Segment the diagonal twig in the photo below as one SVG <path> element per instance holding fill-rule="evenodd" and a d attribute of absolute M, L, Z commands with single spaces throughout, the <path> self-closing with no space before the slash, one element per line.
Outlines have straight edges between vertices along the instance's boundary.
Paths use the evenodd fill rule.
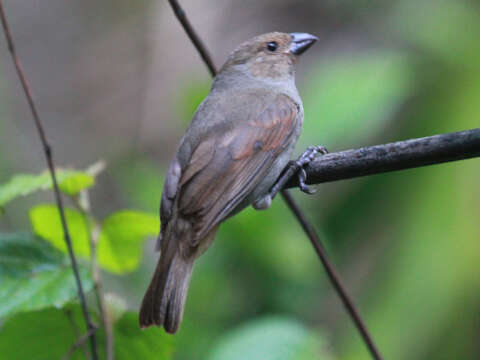
<path fill-rule="evenodd" d="M 362 337 L 373 358 L 377 360 L 381 360 L 382 358 L 375 344 L 355 306 L 348 295 L 326 253 L 312 225 L 307 220 L 303 213 L 287 190 L 282 190 L 281 194 L 287 204 L 298 220 L 314 247 L 326 271 L 329 278 Z M 215 76 L 216 70 L 212 59 L 207 49 L 203 44 L 188 20 L 184 11 L 179 4 L 177 0 L 168 0 L 176 16 L 179 20 L 187 33 L 190 39 L 201 56 L 209 70 L 212 76 Z"/>
<path fill-rule="evenodd" d="M 68 360 L 73 354 L 76 349 L 82 346 L 87 340 L 87 339 L 92 337 L 96 330 L 96 328 L 92 328 L 85 334 L 79 337 L 77 341 L 73 344 L 69 350 L 62 358 L 62 360 Z"/>
<path fill-rule="evenodd" d="M 352 318 L 371 354 L 374 359 L 383 359 L 366 326 L 348 293 L 346 292 L 338 275 L 333 265 L 328 258 L 326 251 L 313 227 L 308 221 L 302 211 L 287 190 L 283 190 L 282 195 L 288 206 L 295 215 L 300 223 L 303 229 L 311 241 L 314 248 L 324 267 L 331 282 L 345 307 Z"/>
<path fill-rule="evenodd" d="M 193 28 L 188 19 L 185 12 L 177 0 L 168 0 L 171 6 L 175 15 L 183 27 L 188 36 L 207 67 L 212 77 L 214 77 L 217 71 L 212 58 L 206 47 L 202 41 Z"/>
<path fill-rule="evenodd" d="M 65 309 L 64 313 L 67 317 L 73 330 L 76 339 L 78 339 L 82 336 L 80 331 L 73 317 L 73 310 L 71 309 Z M 82 352 L 85 357 L 85 359 L 89 359 L 88 350 L 86 346 L 85 341 L 84 341 L 78 346 L 81 348 Z M 64 357 L 64 358 L 70 353 L 71 349 L 70 350 Z"/>
<path fill-rule="evenodd" d="M 62 200 L 56 176 L 53 158 L 52 149 L 47 140 L 46 134 L 39 116 L 37 109 L 33 100 L 32 91 L 26 78 L 20 61 L 16 53 L 15 47 L 4 9 L 2 0 L 0 0 L 0 17 L 8 47 L 10 53 L 18 76 L 25 94 L 36 127 L 38 132 L 46 159 L 48 167 L 52 180 L 55 198 L 59 212 L 62 226 L 64 233 L 64 239 L 67 246 L 69 256 L 71 261 L 78 292 L 90 342 L 91 354 L 94 360 L 98 359 L 97 351 L 96 338 L 94 332 L 95 327 L 92 322 L 87 307 L 85 295 L 79 273 L 76 259 L 73 251 L 71 239 L 67 224 Z"/>

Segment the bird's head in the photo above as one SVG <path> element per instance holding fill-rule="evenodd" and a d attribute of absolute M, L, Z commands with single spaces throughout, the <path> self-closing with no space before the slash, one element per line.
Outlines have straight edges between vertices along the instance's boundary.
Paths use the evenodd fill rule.
<path fill-rule="evenodd" d="M 271 32 L 253 38 L 243 43 L 233 51 L 219 73 L 234 71 L 246 72 L 251 76 L 258 78 L 266 78 L 282 80 L 293 76 L 294 72 L 293 67 L 298 57 L 310 47 L 318 38 L 310 34 L 304 33 L 291 33 Z"/>

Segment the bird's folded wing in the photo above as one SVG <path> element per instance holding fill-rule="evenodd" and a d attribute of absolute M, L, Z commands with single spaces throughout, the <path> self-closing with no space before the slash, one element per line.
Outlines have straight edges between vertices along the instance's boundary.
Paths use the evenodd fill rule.
<path fill-rule="evenodd" d="M 186 219 L 190 220 L 195 232 L 195 236 L 191 246 L 195 246 L 197 242 L 219 223 L 247 197 L 269 171 L 274 161 L 285 149 L 289 143 L 290 138 L 294 136 L 297 123 L 297 105 L 287 95 L 278 95 L 270 104 L 264 105 L 257 104 L 258 115 L 252 115 L 251 110 L 255 108 L 255 98 L 251 99 L 252 103 L 244 105 L 250 108 L 248 118 L 233 125 L 233 129 L 226 130 L 216 136 L 200 143 L 193 153 L 190 161 L 182 173 L 177 194 L 177 202 L 179 213 Z"/>

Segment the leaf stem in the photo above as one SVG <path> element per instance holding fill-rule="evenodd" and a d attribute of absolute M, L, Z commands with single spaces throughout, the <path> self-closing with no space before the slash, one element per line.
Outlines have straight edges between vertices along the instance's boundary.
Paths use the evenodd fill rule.
<path fill-rule="evenodd" d="M 90 266 L 94 284 L 93 288 L 95 295 L 103 328 L 105 332 L 106 346 L 106 360 L 114 360 L 114 338 L 111 317 L 106 306 L 100 272 L 97 259 L 97 248 L 100 234 L 101 226 L 91 214 L 90 198 L 89 200 L 88 190 L 85 189 L 80 192 L 78 196 L 72 197 L 73 204 L 80 212 L 83 216 L 88 233 L 90 249 Z"/>

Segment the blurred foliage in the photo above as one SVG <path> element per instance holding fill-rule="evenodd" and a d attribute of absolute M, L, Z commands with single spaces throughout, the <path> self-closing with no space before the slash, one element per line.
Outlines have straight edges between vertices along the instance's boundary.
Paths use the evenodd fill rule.
<path fill-rule="evenodd" d="M 152 162 L 147 159 L 137 157 L 132 159 L 127 159 L 116 166 L 113 170 L 119 186 L 119 190 L 129 204 L 137 207 L 145 211 L 158 212 L 160 206 L 159 201 L 164 179 L 164 172 L 157 168 Z"/>
<path fill-rule="evenodd" d="M 52 306 L 61 307 L 78 295 L 75 281 L 67 259 L 60 253 L 41 240 L 28 233 L 17 233 L 15 234 L 0 234 L 0 317 L 11 316 L 18 312 L 32 311 Z M 88 270 L 85 266 L 80 266 L 80 274 L 85 291 L 89 291 L 92 287 L 91 277 Z"/>
<path fill-rule="evenodd" d="M 72 345 L 77 341 L 80 335 L 85 333 L 84 323 L 79 306 L 75 305 L 67 305 L 61 309 L 47 308 L 43 310 L 23 313 L 8 319 L 3 326 L 0 341 L 0 350 L 3 358 L 14 359 L 61 359 L 69 353 Z M 129 360 L 133 358 L 146 359 L 169 359 L 174 349 L 174 340 L 159 329 L 155 329 L 147 334 L 138 328 L 137 314 L 130 312 L 125 312 L 115 323 L 114 330 L 115 340 L 115 359 L 122 360 Z M 85 353 L 88 353 L 88 342 L 73 350 L 69 359 L 85 359 Z M 105 359 L 104 339 L 102 332 L 97 332 L 99 341 L 99 351 L 100 359 Z M 25 339 L 30 339 L 27 347 L 24 343 Z"/>
<path fill-rule="evenodd" d="M 137 268 L 141 258 L 142 244 L 146 236 L 157 236 L 160 226 L 158 216 L 136 211 L 125 210 L 114 213 L 103 221 L 99 235 L 97 254 L 99 264 L 103 269 L 119 274 L 133 270 Z M 58 210 L 55 205 L 39 205 L 30 210 L 30 215 L 34 232 L 39 236 L 50 242 L 53 246 L 67 254 L 63 231 Z M 90 254 L 91 230 L 96 226 L 92 220 L 82 212 L 65 208 L 67 223 L 71 233 L 74 251 L 78 256 L 89 258 Z"/>
<path fill-rule="evenodd" d="M 37 311 L 32 311 L 18 314 L 6 320 L 2 328 L 2 335 L 0 338 L 0 350 L 5 358 L 10 359 L 60 359 L 66 355 L 72 345 L 76 342 L 80 335 L 85 333 L 85 327 L 79 306 L 67 306 L 62 309 L 58 309 L 51 307 Z M 84 359 L 83 351 L 88 351 L 84 345 L 79 350 L 75 351 L 72 355 L 71 359 Z M 27 347 L 24 339 L 29 339 Z"/>
<path fill-rule="evenodd" d="M 221 338 L 209 357 L 208 360 L 222 360 L 226 359 L 233 360 L 249 359 L 254 360 L 308 360 L 316 358 L 326 360 L 331 358 L 325 351 L 321 349 L 321 339 L 319 334 L 308 330 L 302 324 L 287 318 L 264 318 L 252 322 L 232 331 Z"/>
<path fill-rule="evenodd" d="M 476 270 L 477 256 L 480 252 L 480 230 L 475 219 L 480 217 L 478 184 L 480 179 L 477 163 L 469 162 L 450 164 L 434 169 L 419 169 L 415 177 L 404 174 L 392 178 L 390 192 L 384 195 L 396 202 L 395 212 L 403 215 L 392 226 L 397 230 L 389 234 L 395 244 L 385 256 L 391 260 L 385 267 L 383 281 L 378 283 L 378 293 L 389 296 L 370 300 L 370 311 L 365 314 L 371 319 L 372 331 L 377 334 L 379 342 L 386 349 L 385 355 L 390 358 L 429 358 L 446 359 L 453 353 L 446 350 L 441 344 L 445 332 L 455 333 L 454 338 L 458 339 L 461 346 L 450 343 L 456 350 L 454 358 L 475 358 L 476 348 L 473 332 L 474 322 L 469 313 L 478 310 L 480 295 Z M 420 3 L 409 1 L 399 5 L 398 14 L 413 6 L 415 10 L 407 20 L 398 28 L 405 32 L 407 39 L 421 48 L 428 57 L 422 61 L 428 62 L 430 58 L 440 62 L 440 66 L 427 69 L 429 87 L 421 97 L 417 111 L 411 117 L 412 129 L 420 128 L 423 133 L 446 132 L 478 127 L 480 84 L 480 43 L 470 40 L 480 36 L 479 15 L 474 16 L 474 7 L 465 2 L 439 1 L 433 9 L 425 2 Z M 352 344 L 352 337 L 345 348 L 345 359 L 368 359 L 367 355 L 361 353 L 362 344 Z M 395 190 L 399 188 L 408 189 L 400 194 Z"/>
<path fill-rule="evenodd" d="M 193 77 L 189 77 L 181 86 L 180 96 L 176 105 L 176 111 L 180 119 L 184 121 L 186 127 L 192 118 L 197 108 L 208 94 L 210 90 L 211 82 L 210 80 L 200 79 Z"/>
<path fill-rule="evenodd" d="M 53 188 L 51 177 L 48 172 L 43 172 L 42 174 L 36 175 L 22 174 L 13 176 L 8 183 L 0 185 L 0 207 L 2 207 L 17 197 L 29 195 L 40 190 L 45 190 Z M 82 190 L 90 187 L 94 185 L 94 176 L 84 172 L 69 170 L 57 170 L 57 180 L 61 191 L 69 195 L 76 195 Z"/>
<path fill-rule="evenodd" d="M 30 210 L 30 217 L 34 233 L 47 240 L 56 248 L 67 254 L 67 247 L 65 243 L 63 230 L 59 213 L 56 205 L 50 204 L 45 204 L 36 206 Z M 88 221 L 82 213 L 76 210 L 67 208 L 65 211 L 66 220 L 72 239 L 73 249 L 76 255 L 88 258 L 90 255 L 90 237 L 89 226 L 86 222 Z"/>
<path fill-rule="evenodd" d="M 412 83 L 412 72 L 406 57 L 400 53 L 386 52 L 370 52 L 365 54 L 357 53 L 337 55 L 336 58 L 327 58 L 315 66 L 316 70 L 309 78 L 307 83 L 302 91 L 306 118 L 304 128 L 300 142 L 304 147 L 324 139 L 325 145 L 348 146 L 358 143 L 362 143 L 378 134 L 385 126 L 385 121 L 406 98 L 411 91 Z M 344 129 L 351 129 L 347 133 Z"/>
<path fill-rule="evenodd" d="M 142 246 L 144 239 L 148 236 L 157 236 L 159 232 L 160 226 L 159 217 L 156 215 L 133 211 L 126 210 L 117 212 L 111 215 L 103 222 L 98 245 L 98 260 L 100 265 L 105 269 L 119 274 L 136 269 L 140 261 L 142 253 Z"/>
<path fill-rule="evenodd" d="M 30 218 L 35 236 L 29 233 L 0 233 L 0 318 L 6 319 L 1 329 L 0 351 L 5 358 L 25 359 L 58 358 L 65 356 L 77 340 L 86 331 L 77 322 L 84 323 L 77 306 L 68 304 L 79 296 L 68 257 L 59 212 L 56 205 L 42 204 L 30 209 Z M 97 247 L 98 264 L 105 270 L 118 274 L 136 270 L 141 259 L 142 243 L 148 235 L 157 235 L 160 225 L 158 216 L 138 211 L 126 210 L 116 212 L 110 215 L 100 224 L 91 213 L 87 189 L 94 183 L 93 176 L 72 170 L 60 176 L 62 188 L 77 210 L 66 208 L 65 213 L 74 251 L 80 260 L 79 269 L 84 291 L 89 292 L 95 288 L 97 297 L 102 296 L 93 285 L 93 277 L 90 271 L 92 246 Z M 139 330 L 136 313 L 117 311 L 115 295 L 103 298 L 111 314 L 116 340 L 116 359 L 130 359 L 133 355 L 148 358 L 152 357 L 169 358 L 173 348 L 171 340 L 157 328 L 145 335 Z M 23 196 L 52 186 L 46 176 L 23 175 L 14 177 L 12 181 L 0 187 L 0 193 L 9 193 L 10 200 L 17 196 Z M 29 342 L 29 346 L 18 351 L 18 344 L 14 339 L 20 338 L 26 326 L 34 340 Z M 82 351 L 74 349 L 73 358 L 84 358 Z M 97 174 L 101 169 L 97 167 L 93 173 Z M 99 336 L 103 338 L 103 326 Z M 91 311 L 96 312 L 93 306 Z"/>
<path fill-rule="evenodd" d="M 119 310 L 118 302 L 137 312 L 139 300 L 149 281 L 158 255 L 153 252 L 154 241 L 144 243 L 146 237 L 157 236 L 159 224 L 157 215 L 163 180 L 168 163 L 161 146 L 156 154 L 120 154 L 102 184 L 86 171 L 68 170 L 73 182 L 68 187 L 60 172 L 59 181 L 72 206 L 66 212 L 87 289 L 91 289 L 91 276 L 88 271 L 91 235 L 99 235 L 97 254 L 105 282 L 107 305 L 114 316 L 116 358 L 203 359 L 211 360 L 236 358 L 290 360 L 319 359 L 369 359 L 368 352 L 325 277 L 323 270 L 303 233 L 282 201 L 276 200 L 270 210 L 262 212 L 247 209 L 220 227 L 216 242 L 195 266 L 181 330 L 173 338 L 159 329 L 138 330 L 136 312 Z M 477 313 L 480 309 L 480 290 L 476 260 L 480 251 L 480 186 L 479 160 L 473 160 L 322 185 L 316 197 L 297 196 L 324 239 L 329 252 L 386 359 L 468 359 L 479 358 Z M 299 63 L 299 71 L 304 71 L 306 82 L 298 84 L 304 103 L 306 119 L 297 152 L 312 144 L 326 145 L 330 151 L 478 127 L 480 111 L 480 9 L 477 3 L 465 0 L 362 2 L 344 1 L 312 4 L 284 1 L 281 11 L 308 6 L 313 18 L 299 18 L 309 31 L 327 36 L 309 52 L 310 68 Z M 0 353 L 7 359 L 61 358 L 86 329 L 75 301 L 75 292 L 56 208 L 41 199 L 29 210 L 34 233 L 0 232 L 0 311 L 3 323 L 0 329 Z M 178 121 L 178 134 L 159 134 L 169 144 L 175 143 L 198 105 L 209 90 L 209 83 L 198 75 L 189 73 L 178 79 L 173 93 L 178 95 L 170 110 Z M 21 202 L 19 197 L 52 187 L 47 173 L 14 175 L 0 189 L 0 206 L 5 206 L 4 219 L 9 219 L 11 207 Z M 85 193 L 90 194 L 95 209 L 100 208 L 101 218 L 81 201 Z M 84 358 L 82 347 L 74 352 L 72 359 Z M 98 332 L 103 355 L 103 331 Z M 97 324 L 96 306 L 90 303 Z M 145 261 L 141 262 L 142 246 L 145 250 Z M 317 21 L 320 16 L 330 22 Z M 109 144 L 118 140 L 104 139 Z"/>

